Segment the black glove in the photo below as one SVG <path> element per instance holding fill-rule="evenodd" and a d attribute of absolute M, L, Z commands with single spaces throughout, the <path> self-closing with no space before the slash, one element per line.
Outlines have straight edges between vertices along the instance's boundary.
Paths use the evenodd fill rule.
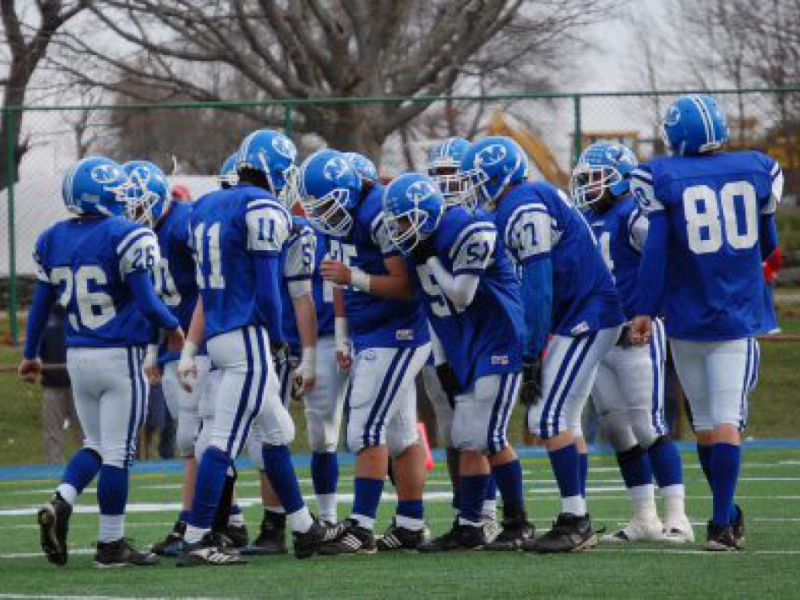
<path fill-rule="evenodd" d="M 290 347 L 288 343 L 284 341 L 279 342 L 270 342 L 270 348 L 271 354 L 276 366 L 284 365 L 289 362 L 290 354 Z"/>
<path fill-rule="evenodd" d="M 435 255 L 436 251 L 431 237 L 421 238 L 415 246 L 410 251 L 409 255 L 416 265 L 422 265 L 426 263 L 428 259 Z"/>
<path fill-rule="evenodd" d="M 524 406 L 528 408 L 536 405 L 542 396 L 542 359 L 540 357 L 530 361 L 523 362 L 523 370 L 522 374 L 523 378 L 520 394 L 520 401 Z"/>
<path fill-rule="evenodd" d="M 447 396 L 451 406 L 454 406 L 455 396 L 461 392 L 461 388 L 456 375 L 449 363 L 444 363 L 435 367 L 437 376 L 444 392 Z"/>

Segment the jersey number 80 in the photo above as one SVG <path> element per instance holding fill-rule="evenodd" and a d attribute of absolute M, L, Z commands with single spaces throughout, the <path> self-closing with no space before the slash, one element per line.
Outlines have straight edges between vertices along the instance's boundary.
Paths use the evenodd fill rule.
<path fill-rule="evenodd" d="M 746 181 L 739 181 L 726 183 L 717 194 L 711 187 L 704 185 L 696 185 L 683 190 L 683 206 L 687 229 L 688 245 L 694 254 L 707 254 L 719 251 L 725 241 L 734 250 L 745 250 L 753 247 L 758 239 L 758 213 L 756 192 L 752 184 Z M 737 198 L 740 199 L 742 210 L 737 212 Z M 739 222 L 741 216 L 745 222 Z"/>

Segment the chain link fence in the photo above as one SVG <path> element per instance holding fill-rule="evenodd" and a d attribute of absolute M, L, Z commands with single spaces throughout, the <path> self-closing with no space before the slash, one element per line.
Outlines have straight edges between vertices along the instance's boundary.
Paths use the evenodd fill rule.
<path fill-rule="evenodd" d="M 153 161 L 172 174 L 173 184 L 185 184 L 196 197 L 215 186 L 214 173 L 250 130 L 262 127 L 282 128 L 294 137 L 303 156 L 325 143 L 311 128 L 309 115 L 341 115 L 345 110 L 354 122 L 380 107 L 401 110 L 412 102 L 426 105 L 408 124 L 390 134 L 374 149 L 381 175 L 389 178 L 400 171 L 423 168 L 427 150 L 436 140 L 455 134 L 470 138 L 491 133 L 513 136 L 529 154 L 534 174 L 565 188 L 574 162 L 584 146 L 599 139 L 612 139 L 627 143 L 642 161 L 663 151 L 658 125 L 668 104 L 686 91 L 571 94 L 567 93 L 422 98 L 304 99 L 254 103 L 97 106 L 62 106 L 6 108 L 3 116 L 7 125 L 6 164 L 0 165 L 5 181 L 15 182 L 0 192 L 0 302 L 8 314 L 7 332 L 11 342 L 19 341 L 19 306 L 26 306 L 34 272 L 32 249 L 39 232 L 66 214 L 60 198 L 62 174 L 78 157 L 100 152 L 121 161 L 142 157 Z M 800 190 L 800 88 L 705 91 L 718 97 L 728 116 L 732 148 L 759 149 L 781 161 L 786 178 L 786 205 L 794 205 Z M 14 128 L 18 128 L 27 150 L 18 166 L 13 162 Z"/>

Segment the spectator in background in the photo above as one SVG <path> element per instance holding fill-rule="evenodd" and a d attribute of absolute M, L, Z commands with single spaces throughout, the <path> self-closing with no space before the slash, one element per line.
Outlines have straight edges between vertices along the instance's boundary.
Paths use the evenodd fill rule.
<path fill-rule="evenodd" d="M 65 432 L 70 428 L 77 443 L 82 440 L 83 434 L 75 408 L 69 376 L 66 367 L 66 355 L 63 308 L 59 305 L 55 305 L 50 317 L 40 345 L 40 356 L 43 363 L 42 382 L 42 414 L 44 449 L 45 460 L 49 464 L 59 464 L 64 462 Z"/>

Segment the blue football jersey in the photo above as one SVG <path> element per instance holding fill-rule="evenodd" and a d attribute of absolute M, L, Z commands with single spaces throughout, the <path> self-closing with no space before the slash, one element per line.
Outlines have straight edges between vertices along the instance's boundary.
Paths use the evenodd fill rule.
<path fill-rule="evenodd" d="M 283 279 L 281 283 L 281 288 L 283 311 L 282 310 L 283 322 L 282 327 L 285 340 L 290 346 L 292 353 L 299 355 L 301 350 L 301 345 L 295 312 L 289 287 L 291 282 L 311 281 L 314 271 L 314 263 L 316 239 L 313 231 L 304 219 L 297 217 L 292 217 L 292 229 L 283 248 Z"/>
<path fill-rule="evenodd" d="M 502 200 L 493 215 L 498 231 L 511 259 L 520 266 L 530 261 L 547 258 L 551 259 L 553 279 L 553 303 L 551 332 L 561 335 L 576 335 L 620 325 L 624 320 L 618 296 L 610 273 L 604 262 L 590 227 L 583 216 L 560 190 L 545 182 L 527 182 L 514 187 Z"/>
<path fill-rule="evenodd" d="M 157 226 L 156 231 L 161 257 L 155 276 L 155 286 L 160 298 L 178 320 L 183 330 L 188 331 L 199 293 L 196 277 L 196 267 L 190 241 L 190 220 L 192 209 L 192 203 L 172 202 L 167 214 Z M 180 358 L 180 352 L 169 352 L 163 342 L 159 350 L 159 362 L 163 364 Z"/>
<path fill-rule="evenodd" d="M 633 197 L 629 195 L 617 201 L 610 209 L 603 213 L 588 208 L 584 213 L 593 230 L 603 257 L 614 279 L 625 316 L 631 320 L 636 314 L 636 295 L 639 267 L 647 233 L 648 223 L 647 217 L 639 210 Z"/>
<path fill-rule="evenodd" d="M 316 237 L 314 271 L 312 277 L 312 293 L 314 300 L 318 326 L 318 337 L 334 336 L 335 330 L 335 315 L 333 305 L 333 284 L 324 280 L 321 275 L 319 268 L 323 260 L 331 258 L 329 251 L 330 242 L 327 236 L 319 232 L 315 232 Z"/>
<path fill-rule="evenodd" d="M 259 315 L 256 300 L 255 256 L 260 253 L 279 257 L 291 227 L 291 217 L 282 205 L 265 190 L 249 184 L 242 183 L 229 189 L 217 190 L 205 195 L 196 201 L 191 215 L 192 243 L 195 258 L 197 282 L 202 297 L 205 316 L 205 331 L 207 339 L 226 332 L 252 325 L 266 326 L 271 315 Z"/>
<path fill-rule="evenodd" d="M 156 235 L 149 229 L 120 217 L 104 218 L 78 218 L 61 221 L 42 233 L 37 241 L 34 256 L 38 265 L 37 279 L 58 288 L 58 302 L 66 309 L 66 346 L 71 347 L 121 347 L 145 345 L 153 339 L 153 328 L 136 306 L 126 278 L 133 273 L 141 271 L 152 274 L 160 259 Z"/>
<path fill-rule="evenodd" d="M 701 341 L 715 341 L 745 338 L 764 333 L 770 329 L 772 320 L 766 307 L 762 261 L 759 243 L 760 216 L 774 213 L 782 195 L 783 179 L 780 167 L 774 160 L 758 152 L 735 152 L 689 157 L 671 157 L 657 158 L 639 167 L 633 174 L 632 189 L 641 208 L 647 214 L 665 213 L 669 232 L 669 241 L 664 308 L 667 333 L 672 338 Z"/>
<path fill-rule="evenodd" d="M 476 294 L 470 305 L 460 312 L 442 291 L 429 265 L 417 265 L 414 270 L 420 292 L 430 323 L 464 391 L 471 389 L 478 378 L 488 375 L 519 372 L 522 366 L 522 356 L 524 321 L 519 285 L 512 265 L 496 243 L 497 229 L 487 217 L 470 214 L 461 206 L 451 208 L 444 214 L 432 240 L 438 257 L 445 269 L 453 275 L 472 274 L 480 278 Z"/>
<path fill-rule="evenodd" d="M 344 291 L 346 314 L 353 344 L 356 352 L 372 347 L 376 348 L 415 347 L 429 342 L 429 332 L 423 308 L 418 300 L 410 301 L 387 300 L 348 286 Z M 340 238 L 330 238 L 330 253 L 333 258 L 372 275 L 388 275 L 384 260 L 389 257 L 398 256 L 398 251 L 393 247 L 384 223 L 382 205 L 383 186 L 375 185 L 353 210 L 353 224 L 347 235 Z"/>

